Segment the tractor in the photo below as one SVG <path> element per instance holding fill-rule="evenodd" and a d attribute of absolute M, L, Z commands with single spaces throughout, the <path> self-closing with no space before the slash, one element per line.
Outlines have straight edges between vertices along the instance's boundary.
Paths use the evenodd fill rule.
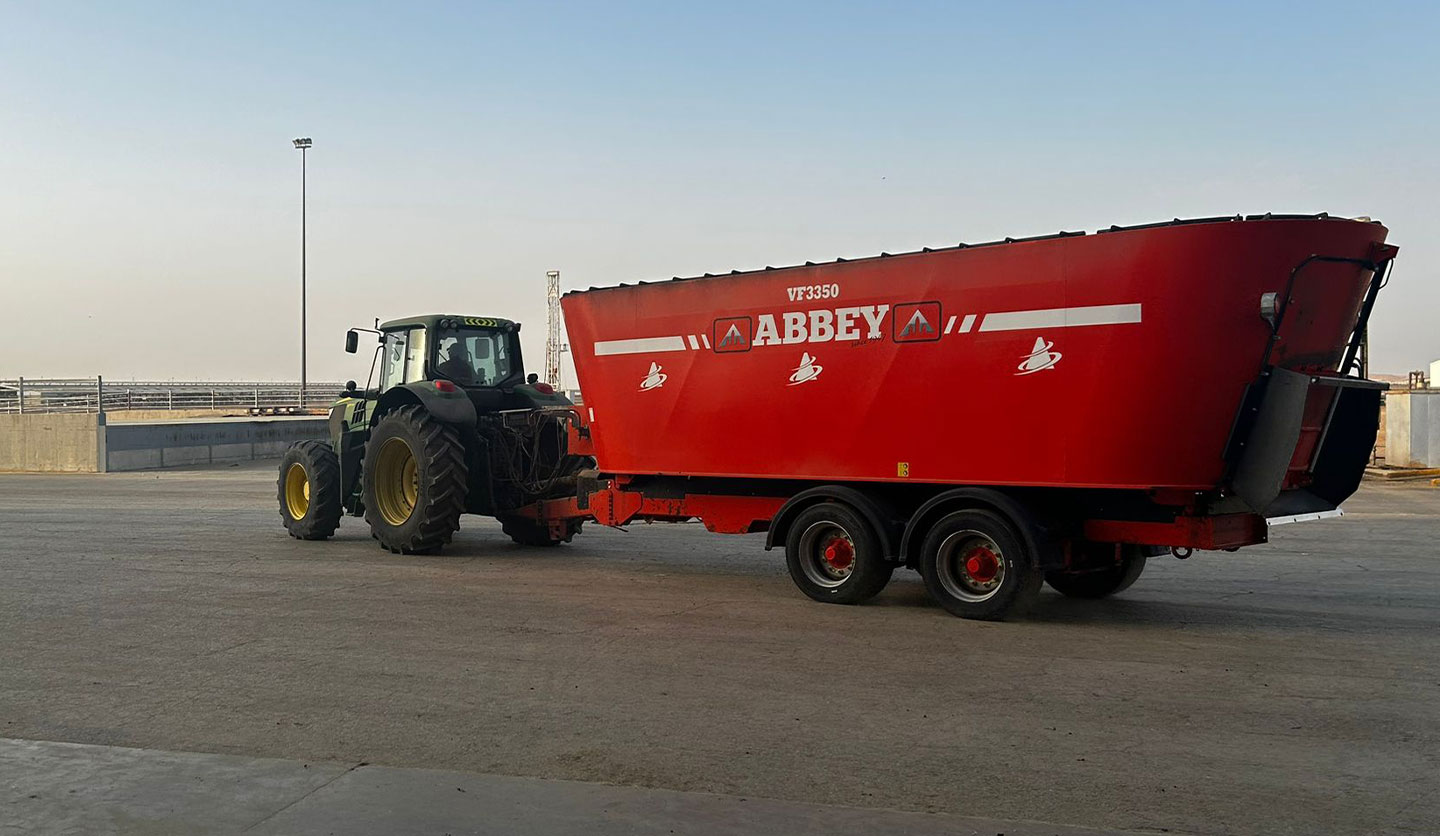
<path fill-rule="evenodd" d="M 329 412 L 329 442 L 309 440 L 291 445 L 281 462 L 277 487 L 281 518 L 291 537 L 322 541 L 334 534 L 344 513 L 364 518 L 379 545 L 397 554 L 432 554 L 449 542 L 462 514 L 494 516 L 517 544 L 551 547 L 571 540 L 581 529 L 578 519 L 546 523 L 514 514 L 519 508 L 550 497 L 574 495 L 577 473 L 595 464 L 592 458 L 568 454 L 566 427 L 574 408 L 570 400 L 523 371 L 518 323 L 506 319 L 429 314 L 347 331 L 345 351 L 358 352 L 361 331 L 376 334 L 378 344 L 364 391 L 351 381 Z"/>

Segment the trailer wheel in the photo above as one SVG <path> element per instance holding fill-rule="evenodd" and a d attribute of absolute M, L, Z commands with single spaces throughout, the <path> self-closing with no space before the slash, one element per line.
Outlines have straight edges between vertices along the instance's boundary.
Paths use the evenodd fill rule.
<path fill-rule="evenodd" d="M 930 530 L 924 540 L 920 557 L 920 568 L 927 590 L 951 614 L 969 619 L 996 620 L 1023 615 L 1036 600 L 1043 576 L 1034 565 L 1033 557 L 1011 525 L 998 515 L 986 510 L 971 509 L 953 512 L 940 519 Z"/>
<path fill-rule="evenodd" d="M 338 528 L 342 512 L 339 460 L 331 447 L 326 442 L 308 440 L 295 443 L 287 450 L 280 464 L 277 486 L 280 516 L 290 536 L 305 540 L 324 540 L 333 535 Z"/>
<path fill-rule="evenodd" d="M 879 537 L 862 515 L 845 505 L 835 502 L 822 502 L 799 512 L 791 523 L 786 540 L 786 561 L 792 580 L 810 598 L 824 603 L 857 604 L 871 599 L 886 586 L 895 566 L 885 560 Z"/>
<path fill-rule="evenodd" d="M 436 420 L 419 406 L 409 404 L 384 415 L 373 430 L 364 455 L 364 487 L 365 517 L 376 540 L 392 553 L 432 554 L 449 542 L 465 509 L 468 472 L 464 448 L 454 429 Z"/>
<path fill-rule="evenodd" d="M 564 543 L 568 543 L 581 531 L 582 522 L 577 520 L 567 521 L 564 536 L 557 537 L 551 534 L 549 527 L 531 520 L 510 518 L 501 520 L 503 532 L 519 545 L 541 547 L 554 547 Z"/>
<path fill-rule="evenodd" d="M 1045 581 L 1054 589 L 1067 597 L 1094 599 L 1106 597 L 1128 589 L 1141 574 L 1146 564 L 1147 558 L 1137 546 L 1127 546 L 1123 549 L 1120 562 L 1097 570 L 1064 572 L 1054 571 L 1045 573 Z"/>

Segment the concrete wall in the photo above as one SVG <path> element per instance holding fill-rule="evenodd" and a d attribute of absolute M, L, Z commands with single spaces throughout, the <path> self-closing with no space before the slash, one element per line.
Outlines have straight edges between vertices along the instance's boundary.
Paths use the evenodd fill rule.
<path fill-rule="evenodd" d="M 1400 467 L 1440 467 L 1440 389 L 1423 390 L 1392 390 L 1386 394 L 1385 426 L 1386 436 L 1386 464 Z"/>
<path fill-rule="evenodd" d="M 294 441 L 328 438 L 326 418 L 241 418 L 111 424 L 96 414 L 0 414 L 0 472 L 97 472 L 135 470 L 228 462 L 279 457 Z"/>
<path fill-rule="evenodd" d="M 106 470 L 124 471 L 228 462 L 279 457 L 294 441 L 328 438 L 327 421 L 323 418 L 245 418 L 113 424 L 106 427 L 105 448 Z"/>
<path fill-rule="evenodd" d="M 96 472 L 102 465 L 102 443 L 104 428 L 99 415 L 83 414 L 0 414 L 0 472 L 42 471 L 47 472 Z"/>

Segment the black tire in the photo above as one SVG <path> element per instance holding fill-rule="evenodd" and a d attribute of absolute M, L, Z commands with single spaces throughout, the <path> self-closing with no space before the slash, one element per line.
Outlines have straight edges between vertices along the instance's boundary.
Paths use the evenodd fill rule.
<path fill-rule="evenodd" d="M 1143 572 L 1147 559 L 1138 546 L 1127 546 L 1122 549 L 1120 561 L 1097 569 L 1074 571 L 1053 571 L 1045 573 L 1045 580 L 1053 589 L 1068 597 L 1091 599 L 1103 598 L 1123 591 L 1131 586 Z"/>
<path fill-rule="evenodd" d="M 828 500 L 801 510 L 790 524 L 786 540 L 786 563 L 793 581 L 808 597 L 824 603 L 857 604 L 871 599 L 887 585 L 895 566 L 886 560 L 878 534 L 862 515 L 847 505 Z M 848 556 L 850 563 L 842 565 Z"/>
<path fill-rule="evenodd" d="M 333 535 L 338 528 L 343 511 L 342 505 L 339 461 L 331 446 L 326 442 L 308 440 L 292 444 L 282 458 L 277 483 L 277 495 L 281 519 L 290 536 L 304 540 L 324 540 Z"/>
<path fill-rule="evenodd" d="M 968 509 L 950 513 L 938 521 L 925 536 L 920 557 L 920 569 L 927 589 L 933 598 L 952 614 L 966 619 L 993 620 L 1024 616 L 1037 598 L 1043 575 L 1035 566 L 1034 557 L 1012 524 L 996 513 L 986 510 Z"/>
<path fill-rule="evenodd" d="M 426 554 L 438 552 L 450 539 L 466 506 L 468 471 L 464 447 L 455 429 L 442 423 L 417 405 L 406 405 L 384 415 L 376 425 L 367 444 L 364 460 L 364 516 L 380 545 L 393 553 Z"/>
<path fill-rule="evenodd" d="M 526 519 L 501 519 L 502 529 L 515 543 L 523 546 L 546 547 L 555 547 L 563 543 L 568 543 L 582 530 L 582 521 L 567 521 L 564 536 L 558 537 L 552 535 L 548 526 Z"/>

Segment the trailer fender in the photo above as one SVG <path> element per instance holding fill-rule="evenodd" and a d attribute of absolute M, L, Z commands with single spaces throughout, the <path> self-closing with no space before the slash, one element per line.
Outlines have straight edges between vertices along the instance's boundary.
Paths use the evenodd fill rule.
<path fill-rule="evenodd" d="M 1037 567 L 1043 569 L 1061 567 L 1064 561 L 1063 553 L 1047 529 L 1027 506 L 1010 495 L 994 489 L 974 487 L 965 487 L 945 491 L 926 501 L 913 515 L 905 527 L 901 540 L 899 558 L 904 565 L 914 569 L 918 564 L 919 546 L 932 526 L 947 513 L 968 508 L 986 509 L 999 513 L 1015 526 Z"/>
<path fill-rule="evenodd" d="M 372 428 L 381 416 L 405 404 L 419 404 L 439 422 L 461 428 L 473 427 L 477 422 L 476 410 L 469 397 L 461 390 L 447 392 L 437 389 L 434 382 L 418 381 L 393 387 L 380 398 L 370 423 Z"/>
<path fill-rule="evenodd" d="M 785 543 L 790 525 L 797 514 L 806 507 L 825 501 L 836 501 L 855 509 L 870 523 L 877 533 L 886 559 L 891 562 L 899 562 L 896 546 L 899 542 L 900 525 L 898 516 L 886 501 L 850 487 L 841 485 L 824 485 L 807 489 L 790 498 L 772 518 L 767 536 L 765 549 L 770 550 Z"/>

